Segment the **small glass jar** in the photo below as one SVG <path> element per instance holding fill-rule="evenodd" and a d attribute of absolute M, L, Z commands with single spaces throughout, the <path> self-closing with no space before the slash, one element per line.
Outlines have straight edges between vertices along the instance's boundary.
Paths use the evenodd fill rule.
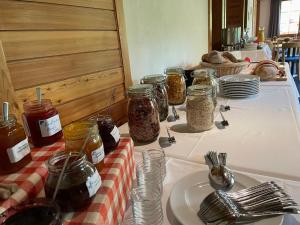
<path fill-rule="evenodd" d="M 190 130 L 194 132 L 199 132 L 211 129 L 213 127 L 214 117 L 214 107 L 212 95 L 212 85 L 193 85 L 188 88 L 188 95 L 186 105 L 187 126 Z"/>
<path fill-rule="evenodd" d="M 25 102 L 24 105 L 23 121 L 26 134 L 34 146 L 38 147 L 52 144 L 61 139 L 63 135 L 62 130 L 61 124 L 58 112 L 53 106 L 51 100 L 47 99 L 43 99 L 41 102 L 35 101 Z"/>
<path fill-rule="evenodd" d="M 4 121 L 5 120 L 0 120 L 0 174 L 8 174 L 16 172 L 22 168 L 29 163 L 32 159 L 31 157 L 29 144 L 23 128 L 16 120 L 15 116 L 9 114 L 8 120 Z"/>
<path fill-rule="evenodd" d="M 45 187 L 45 193 L 47 198 L 52 198 L 62 169 L 65 161 L 69 154 L 71 154 L 66 168 L 59 187 L 56 197 L 56 201 L 60 206 L 63 211 L 75 211 L 87 207 L 91 202 L 101 185 L 101 178 L 97 170 L 92 163 L 88 162 L 85 154 L 79 155 L 78 151 L 69 153 L 65 152 L 58 152 L 49 158 L 47 162 L 48 172 L 48 176 L 46 180 Z"/>
<path fill-rule="evenodd" d="M 218 83 L 216 79 L 216 74 L 214 69 L 199 69 L 192 72 L 193 81 L 192 85 L 211 85 L 212 87 L 212 95 L 215 108 L 217 105 L 217 95 Z"/>
<path fill-rule="evenodd" d="M 166 88 L 166 77 L 163 75 L 158 74 L 156 75 L 148 75 L 143 77 L 141 81 L 142 84 L 152 84 L 154 89 L 154 94 L 156 101 L 158 105 L 160 121 L 164 121 L 167 118 L 168 114 L 168 110 L 169 106 L 168 105 L 168 96 Z"/>
<path fill-rule="evenodd" d="M 130 135 L 135 142 L 140 142 L 144 143 L 151 142 L 156 140 L 159 134 L 160 130 L 159 118 L 158 107 L 156 101 L 153 96 L 153 86 L 149 84 L 140 84 L 129 87 L 128 92 L 129 99 L 128 104 L 128 121 L 129 131 Z"/>
<path fill-rule="evenodd" d="M 76 121 L 64 127 L 64 135 L 66 147 L 66 151 L 70 152 L 77 152 L 81 151 L 81 147 L 83 146 L 88 134 L 90 135 L 84 150 L 86 154 L 89 161 L 93 163 L 100 173 L 104 167 L 104 159 L 105 155 L 104 148 L 102 141 L 100 137 L 98 127 L 95 121 Z"/>
<path fill-rule="evenodd" d="M 115 124 L 111 116 L 107 115 L 98 115 L 90 117 L 90 120 L 98 122 L 97 123 L 99 131 L 99 135 L 100 135 L 104 145 L 105 156 L 111 152 L 116 149 L 119 143 L 120 139 L 120 135 L 119 130 Z"/>
<path fill-rule="evenodd" d="M 166 82 L 167 86 L 168 100 L 170 105 L 179 105 L 184 103 L 186 98 L 186 87 L 184 74 L 184 70 L 181 68 L 168 68 L 166 71 L 167 77 Z"/>
<path fill-rule="evenodd" d="M 258 39 L 259 43 L 264 43 L 265 42 L 265 38 L 264 29 L 266 28 L 262 27 L 259 27 L 258 32 Z"/>

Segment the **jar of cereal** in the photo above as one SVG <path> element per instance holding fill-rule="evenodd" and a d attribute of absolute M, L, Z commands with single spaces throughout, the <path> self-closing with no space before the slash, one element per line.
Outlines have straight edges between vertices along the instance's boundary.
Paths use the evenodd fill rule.
<path fill-rule="evenodd" d="M 166 71 L 167 77 L 166 82 L 167 86 L 168 100 L 170 105 L 179 105 L 184 103 L 186 98 L 186 87 L 184 74 L 184 70 L 181 68 L 168 68 Z"/>

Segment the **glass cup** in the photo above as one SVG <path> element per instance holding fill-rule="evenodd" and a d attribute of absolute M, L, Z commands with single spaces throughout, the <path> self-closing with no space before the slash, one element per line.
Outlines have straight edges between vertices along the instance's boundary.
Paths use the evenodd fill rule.
<path fill-rule="evenodd" d="M 150 170 L 153 169 L 160 168 L 161 177 L 162 183 L 166 175 L 166 166 L 165 157 L 165 153 L 163 149 L 148 149 L 150 150 L 145 150 L 142 154 L 144 163 Z"/>

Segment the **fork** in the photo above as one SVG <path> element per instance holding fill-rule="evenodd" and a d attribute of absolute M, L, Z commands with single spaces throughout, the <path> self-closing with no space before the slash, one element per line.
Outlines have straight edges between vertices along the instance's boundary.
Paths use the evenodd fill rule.
<path fill-rule="evenodd" d="M 174 104 L 172 107 L 172 110 L 175 120 L 178 120 L 180 118 L 176 110 Z"/>

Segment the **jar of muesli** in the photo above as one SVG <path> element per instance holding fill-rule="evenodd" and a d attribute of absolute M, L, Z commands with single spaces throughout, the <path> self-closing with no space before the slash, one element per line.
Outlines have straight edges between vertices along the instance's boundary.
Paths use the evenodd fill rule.
<path fill-rule="evenodd" d="M 199 132 L 211 129 L 213 127 L 214 117 L 214 107 L 212 95 L 212 85 L 193 85 L 188 88 L 188 95 L 186 105 L 187 126 L 190 130 L 194 132 Z"/>
<path fill-rule="evenodd" d="M 135 142 L 140 142 L 144 143 L 151 142 L 156 140 L 159 134 L 160 130 L 159 117 L 159 113 L 158 106 L 155 99 L 153 95 L 153 86 L 150 84 L 138 84 L 132 86 L 128 88 L 128 94 L 129 98 L 128 105 L 128 119 L 129 133 L 132 138 Z"/>
<path fill-rule="evenodd" d="M 186 87 L 184 74 L 184 70 L 181 68 L 170 68 L 166 69 L 167 78 L 166 81 L 167 86 L 168 100 L 170 105 L 180 105 L 184 103 L 186 98 Z"/>

